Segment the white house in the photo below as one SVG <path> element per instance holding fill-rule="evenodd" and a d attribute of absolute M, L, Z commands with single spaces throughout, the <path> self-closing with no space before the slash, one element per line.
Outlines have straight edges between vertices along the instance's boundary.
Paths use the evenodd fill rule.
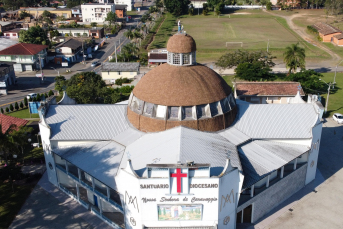
<path fill-rule="evenodd" d="M 82 42 L 78 40 L 74 39 L 70 39 L 56 46 L 55 50 L 56 56 L 56 58 L 62 58 L 62 61 L 75 62 L 76 62 L 82 58 L 82 52 L 81 54 L 82 48 Z"/>
<path fill-rule="evenodd" d="M 103 80 L 108 84 L 114 83 L 116 79 L 123 78 L 133 79 L 136 75 L 140 73 L 140 64 L 136 62 L 121 62 L 117 63 L 113 62 L 103 62 L 101 66 L 101 75 Z"/>
<path fill-rule="evenodd" d="M 83 22 L 89 23 L 93 22 L 100 23 L 104 23 L 108 12 L 112 12 L 115 13 L 115 4 L 113 3 L 85 3 L 81 5 L 82 16 Z"/>
<path fill-rule="evenodd" d="M 33 44 L 23 43 L 18 43 L 11 46 L 0 51 L 0 61 L 5 62 L 16 62 L 13 65 L 15 71 L 18 72 L 27 71 L 31 71 L 35 69 L 40 69 L 41 65 L 43 68 L 47 60 L 47 51 L 48 46 L 44 45 Z"/>
<path fill-rule="evenodd" d="M 77 104 L 65 94 L 61 101 L 57 104 L 53 101 L 40 107 L 40 128 L 49 181 L 114 228 L 206 228 L 231 229 L 242 223 L 254 223 L 315 178 L 320 144 L 322 126 L 320 108 L 313 103 L 305 103 L 295 99 L 293 104 L 252 104 L 234 98 L 233 92 L 222 77 L 209 68 L 195 63 L 196 45 L 191 35 L 177 34 L 170 38 L 167 45 L 168 61 L 152 70 L 142 77 L 134 89 L 128 101 L 117 104 Z"/>

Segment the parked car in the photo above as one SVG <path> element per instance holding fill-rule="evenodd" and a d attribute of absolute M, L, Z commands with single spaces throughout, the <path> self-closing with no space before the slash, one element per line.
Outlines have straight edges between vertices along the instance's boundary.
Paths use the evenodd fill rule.
<path fill-rule="evenodd" d="M 36 93 L 31 93 L 27 95 L 27 99 L 33 98 L 32 99 L 38 96 L 37 95 Z"/>
<path fill-rule="evenodd" d="M 91 66 L 92 67 L 94 67 L 98 65 L 98 62 L 96 61 L 92 63 Z"/>
<path fill-rule="evenodd" d="M 339 124 L 343 124 L 343 115 L 339 113 L 334 113 L 333 116 L 333 120 L 334 120 Z"/>

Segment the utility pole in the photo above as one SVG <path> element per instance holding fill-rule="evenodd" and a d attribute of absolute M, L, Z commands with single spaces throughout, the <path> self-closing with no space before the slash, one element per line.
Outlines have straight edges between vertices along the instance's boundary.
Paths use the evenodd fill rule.
<path fill-rule="evenodd" d="M 117 62 L 117 46 L 115 41 L 115 52 L 116 64 Z"/>
<path fill-rule="evenodd" d="M 267 53 L 269 50 L 269 40 L 268 38 L 267 49 Z"/>
<path fill-rule="evenodd" d="M 40 67 L 41 73 L 42 83 L 44 80 L 44 79 L 42 67 L 42 63 L 41 56 L 43 54 L 38 54 L 39 58 Z"/>
<path fill-rule="evenodd" d="M 325 106 L 325 114 L 327 112 L 328 102 L 329 102 L 330 88 L 332 84 L 330 83 L 328 84 L 329 88 L 328 86 L 328 91 L 327 100 Z"/>
<path fill-rule="evenodd" d="M 343 61 L 342 59 L 336 66 L 334 78 L 333 85 L 333 90 L 336 83 L 335 79 L 336 77 L 338 65 L 339 66 Z"/>
<path fill-rule="evenodd" d="M 84 32 L 81 37 L 82 43 L 82 50 L 83 60 L 83 64 L 85 64 L 85 57 L 84 48 L 84 44 L 83 40 L 84 42 L 83 37 L 85 32 L 85 28 L 83 25 L 84 31 Z"/>

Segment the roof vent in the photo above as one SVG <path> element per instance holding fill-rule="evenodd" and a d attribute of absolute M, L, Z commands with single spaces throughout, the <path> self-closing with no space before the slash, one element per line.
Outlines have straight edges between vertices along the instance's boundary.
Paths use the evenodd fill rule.
<path fill-rule="evenodd" d="M 182 164 L 181 161 L 177 161 L 177 164 L 180 165 Z"/>
<path fill-rule="evenodd" d="M 194 166 L 195 162 L 194 164 L 194 161 L 187 161 L 187 166 Z"/>

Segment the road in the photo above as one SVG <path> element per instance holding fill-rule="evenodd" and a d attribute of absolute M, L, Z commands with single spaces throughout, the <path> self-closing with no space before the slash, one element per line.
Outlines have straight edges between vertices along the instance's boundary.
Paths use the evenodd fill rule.
<path fill-rule="evenodd" d="M 94 53 L 92 60 L 86 61 L 86 65 L 79 63 L 75 64 L 69 68 L 67 68 L 71 70 L 71 73 L 66 73 L 64 69 L 59 66 L 50 63 L 43 68 L 44 74 L 44 82 L 42 82 L 40 78 L 35 77 L 36 72 L 30 72 L 16 73 L 17 77 L 17 85 L 10 88 L 7 95 L 0 95 L 0 108 L 4 109 L 14 103 L 23 101 L 24 97 L 30 93 L 45 93 L 49 91 L 54 89 L 54 78 L 58 75 L 57 71 L 67 79 L 68 79 L 73 75 L 79 72 L 93 71 L 99 74 L 101 65 L 95 67 L 91 67 L 91 62 L 97 61 L 101 63 L 108 61 L 108 57 L 115 53 L 115 43 L 117 46 L 117 54 L 122 47 L 131 41 L 125 37 L 124 34 L 129 27 L 134 28 L 137 26 L 137 19 L 147 11 L 149 6 L 154 3 L 150 2 L 135 16 L 135 20 L 126 24 L 126 28 L 122 29 L 117 35 L 106 40 L 105 46 Z M 138 23 L 138 26 L 141 26 L 141 23 Z"/>

